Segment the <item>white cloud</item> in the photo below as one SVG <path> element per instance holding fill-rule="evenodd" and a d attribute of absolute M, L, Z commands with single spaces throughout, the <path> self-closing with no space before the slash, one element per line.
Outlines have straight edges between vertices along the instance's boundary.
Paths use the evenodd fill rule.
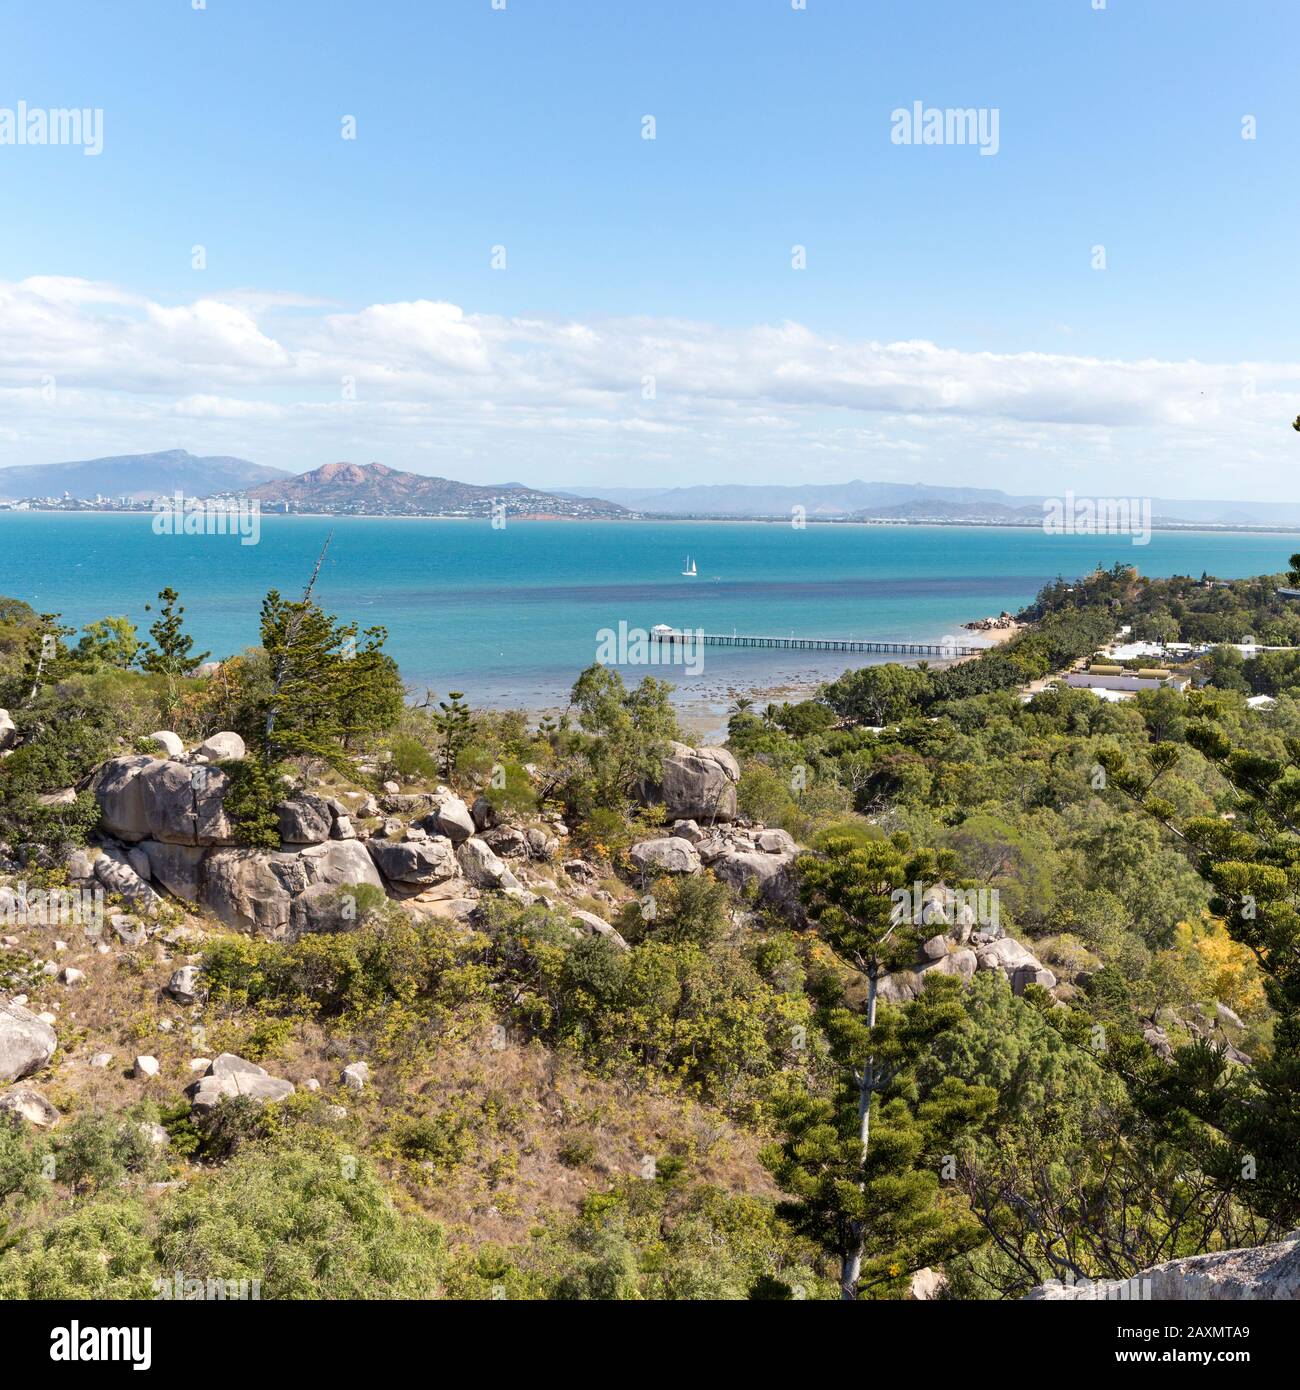
<path fill-rule="evenodd" d="M 793 322 L 738 328 L 642 317 L 581 322 L 470 313 L 455 304 L 425 299 L 342 310 L 302 296 L 239 289 L 177 304 L 161 304 L 111 284 L 47 275 L 0 286 L 0 462 L 39 462 L 106 452 L 105 438 L 138 449 L 174 446 L 177 420 L 187 422 L 186 448 L 232 452 L 294 468 L 348 455 L 487 480 L 527 472 L 539 482 L 640 481 L 783 481 L 868 476 L 1005 486 L 1012 491 L 1042 491 L 1045 464 L 1056 486 L 1137 487 L 1165 495 L 1290 495 L 1295 443 L 1287 424 L 1300 406 L 1300 364 L 1111 359 L 1032 350 L 1016 353 L 969 352 L 927 342 L 832 338 Z M 1253 465 L 1249 484 L 1236 469 L 1246 459 Z"/>
<path fill-rule="evenodd" d="M 173 409 L 178 416 L 193 418 L 224 419 L 281 419 L 287 413 L 280 407 L 272 403 L 211 395 L 191 395 L 177 401 Z"/>

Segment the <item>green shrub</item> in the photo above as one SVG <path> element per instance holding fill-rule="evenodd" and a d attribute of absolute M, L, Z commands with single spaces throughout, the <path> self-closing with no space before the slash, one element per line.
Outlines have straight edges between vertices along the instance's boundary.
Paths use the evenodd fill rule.
<path fill-rule="evenodd" d="M 234 1096 L 223 1099 L 196 1119 L 194 1126 L 198 1139 L 201 1156 L 206 1161 L 221 1163 L 233 1157 L 247 1145 L 265 1140 L 279 1129 L 280 1111 L 276 1106 L 263 1104 L 247 1096 Z"/>
<path fill-rule="evenodd" d="M 575 1133 L 567 1135 L 557 1149 L 557 1158 L 560 1163 L 569 1168 L 580 1168 L 590 1165 L 596 1157 L 598 1150 L 594 1139 L 588 1134 Z"/>
<path fill-rule="evenodd" d="M 518 763 L 496 763 L 492 769 L 489 781 L 482 794 L 495 811 L 504 818 L 525 818 L 535 813 L 538 807 L 537 793 L 527 772 Z"/>
<path fill-rule="evenodd" d="M 221 769 L 231 780 L 223 801 L 223 808 L 242 843 L 249 846 L 274 850 L 280 848 L 279 820 L 274 808 L 281 797 L 277 789 L 278 780 L 273 769 L 268 767 L 256 753 L 250 750 L 242 760 L 221 764 Z"/>
<path fill-rule="evenodd" d="M 144 1204 L 135 1197 L 102 1197 L 54 1218 L 47 1226 L 25 1230 L 15 1246 L 0 1259 L 0 1300 L 64 1300 L 152 1299 L 156 1293 L 154 1281 L 158 1273 L 148 1226 L 148 1214 Z"/>
<path fill-rule="evenodd" d="M 400 1214 L 393 1206 L 370 1161 L 330 1144 L 244 1148 L 212 1178 L 195 1181 L 164 1207 L 157 1242 L 162 1270 L 184 1270 L 187 1277 L 260 1280 L 263 1299 L 427 1299 L 440 1297 L 445 1253 L 441 1230 L 421 1217 Z"/>
<path fill-rule="evenodd" d="M 79 1194 L 101 1191 L 119 1185 L 128 1174 L 144 1175 L 158 1168 L 158 1150 L 145 1131 L 150 1111 L 137 1109 L 122 1115 L 88 1114 L 79 1116 L 58 1135 L 55 1142 L 56 1177 Z"/>
<path fill-rule="evenodd" d="M 447 1113 L 437 1115 L 405 1118 L 395 1127 L 394 1140 L 399 1153 L 412 1161 L 431 1164 L 436 1171 L 449 1173 L 465 1161 L 473 1150 L 472 1127 L 465 1116 Z"/>
<path fill-rule="evenodd" d="M 259 1007 L 266 1016 L 342 1018 L 351 1024 L 382 1021 L 386 1014 L 396 1016 L 400 1004 L 426 1022 L 447 1023 L 461 1008 L 468 1009 L 466 1027 L 479 1015 L 487 1000 L 487 971 L 479 956 L 477 938 L 444 919 L 413 918 L 373 888 L 360 884 L 349 890 L 356 895 L 359 925 L 353 932 L 306 936 L 293 943 L 269 942 L 241 936 L 223 937 L 209 946 L 204 959 L 211 1006 L 223 1011 Z"/>
<path fill-rule="evenodd" d="M 439 774 L 437 759 L 417 738 L 407 735 L 395 735 L 390 741 L 386 770 L 394 777 L 404 779 L 436 780 Z"/>

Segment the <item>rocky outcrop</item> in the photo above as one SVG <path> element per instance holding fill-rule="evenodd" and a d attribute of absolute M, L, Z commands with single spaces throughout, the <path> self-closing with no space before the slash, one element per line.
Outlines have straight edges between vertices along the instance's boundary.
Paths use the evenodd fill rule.
<path fill-rule="evenodd" d="M 404 902 L 407 909 L 423 917 L 448 918 L 459 921 L 468 921 L 479 907 L 480 890 L 460 877 L 426 890 Z"/>
<path fill-rule="evenodd" d="M 163 991 L 177 1002 L 184 1005 L 192 1005 L 195 1001 L 199 987 L 198 981 L 199 973 L 198 968 L 192 964 L 175 969 Z"/>
<path fill-rule="evenodd" d="M 940 1299 L 949 1286 L 949 1282 L 944 1272 L 929 1267 L 925 1267 L 912 1274 L 909 1283 L 909 1298 L 919 1301 L 928 1301 Z"/>
<path fill-rule="evenodd" d="M 576 883 L 584 887 L 589 888 L 599 884 L 601 875 L 597 868 L 585 860 L 579 859 L 571 859 L 563 862 L 561 866 L 566 876 Z"/>
<path fill-rule="evenodd" d="M 336 886 L 367 884 L 380 889 L 383 885 L 366 846 L 357 840 L 345 840 L 310 846 L 289 857 L 299 860 L 309 884 L 325 884 Z"/>
<path fill-rule="evenodd" d="M 1034 1288 L 1026 1297 L 1029 1301 L 1092 1300 L 1228 1301 L 1300 1301 L 1300 1232 L 1294 1232 L 1283 1241 L 1252 1248 L 1236 1249 L 1171 1261 L 1147 1269 L 1127 1280 L 1084 1282 L 1071 1285 L 1052 1282 Z"/>
<path fill-rule="evenodd" d="M 482 831 L 481 839 L 501 858 L 519 858 L 529 855 L 529 846 L 526 833 L 520 826 L 502 825 Z"/>
<path fill-rule="evenodd" d="M 0 752 L 9 752 L 18 744 L 18 731 L 8 710 L 0 708 Z"/>
<path fill-rule="evenodd" d="M 258 1102 L 272 1102 L 284 1099 L 296 1091 L 292 1082 L 273 1077 L 263 1068 L 233 1054 L 222 1053 L 209 1064 L 205 1076 L 188 1088 L 186 1094 L 190 1097 L 193 1109 L 200 1112 L 212 1109 L 223 1100 L 239 1096 L 246 1096 Z"/>
<path fill-rule="evenodd" d="M 368 1064 L 362 1060 L 345 1066 L 340 1073 L 340 1084 L 350 1089 L 361 1091 L 369 1084 L 371 1074 Z"/>
<path fill-rule="evenodd" d="M 674 836 L 643 841 L 633 846 L 629 852 L 629 856 L 634 866 L 644 874 L 690 874 L 698 871 L 702 864 L 696 849 L 690 842 Z"/>
<path fill-rule="evenodd" d="M 154 917 L 161 902 L 153 884 L 186 903 L 207 907 L 229 925 L 280 935 L 290 920 L 292 901 L 313 885 L 369 884 L 380 889 L 384 885 L 365 846 L 355 838 L 332 839 L 279 851 L 265 851 L 229 846 L 208 847 L 147 840 L 124 847 L 110 842 L 100 851 L 78 851 L 68 859 L 69 878 L 95 881 L 127 901 L 137 913 Z M 126 944 L 137 944 L 134 938 L 119 932 Z"/>
<path fill-rule="evenodd" d="M 140 841 L 139 848 L 147 857 L 153 881 L 159 884 L 175 897 L 191 903 L 197 902 L 200 895 L 202 863 L 207 851 L 206 847 L 173 844 L 150 840 Z"/>
<path fill-rule="evenodd" d="M 798 853 L 798 847 L 792 836 L 785 830 L 777 828 L 769 828 L 756 831 L 753 836 L 756 848 L 769 855 L 794 855 Z"/>
<path fill-rule="evenodd" d="M 211 735 L 194 752 L 195 757 L 211 762 L 243 760 L 246 755 L 246 748 L 243 738 L 238 734 L 228 730 Z"/>
<path fill-rule="evenodd" d="M 275 808 L 281 840 L 286 845 L 318 844 L 330 839 L 335 817 L 329 801 L 322 797 L 300 792 L 292 798 L 277 804 Z"/>
<path fill-rule="evenodd" d="M 767 853 L 756 849 L 752 851 L 732 850 L 716 858 L 711 866 L 715 875 L 742 894 L 755 893 L 764 900 L 779 906 L 793 907 L 796 897 L 790 871 L 795 855 L 791 853 Z"/>
<path fill-rule="evenodd" d="M 753 896 L 794 913 L 799 911 L 792 870 L 800 848 L 786 831 L 758 828 L 751 830 L 730 826 L 716 826 L 704 833 L 693 820 L 676 822 L 671 835 L 640 842 L 628 852 L 632 864 L 643 873 L 694 873 L 702 866 L 711 868 L 716 876 L 746 896 Z"/>
<path fill-rule="evenodd" d="M 416 840 L 397 841 L 373 839 L 366 843 L 375 864 L 397 896 L 409 896 L 454 877 L 458 870 L 457 855 L 451 840 L 447 836 L 438 835 Z"/>
<path fill-rule="evenodd" d="M 681 743 L 672 743 L 662 762 L 661 794 L 669 820 L 692 820 L 710 823 L 732 821 L 736 814 L 736 788 L 740 775 L 739 765 L 733 755 L 725 749 L 713 747 L 692 748 Z"/>
<path fill-rule="evenodd" d="M 476 886 L 516 891 L 522 889 L 519 881 L 485 841 L 478 837 L 471 837 L 459 846 L 454 854 L 464 877 Z"/>
<path fill-rule="evenodd" d="M 220 846 L 236 844 L 236 835 L 223 807 L 231 781 L 225 772 L 210 763 L 243 759 L 243 742 L 236 733 L 217 733 L 186 759 L 174 746 L 175 735 L 161 730 L 150 737 L 159 741 L 166 758 L 144 754 L 112 759 L 97 771 L 91 789 L 101 809 L 101 825 L 107 834 L 127 844 L 147 840 L 193 846 Z M 282 840 L 287 844 L 312 844 L 331 838 L 340 818 L 346 819 L 346 807 L 304 791 L 276 806 Z"/>
<path fill-rule="evenodd" d="M 997 971 L 1007 979 L 1015 993 L 1020 996 L 1031 982 L 1049 990 L 1057 987 L 1056 977 L 1025 947 L 1013 938 L 1003 937 L 991 942 L 980 932 L 971 933 L 968 924 L 959 922 L 948 931 L 930 936 L 919 948 L 917 958 L 912 966 L 883 976 L 878 983 L 879 998 L 890 1003 L 906 1002 L 918 996 L 929 973 L 955 975 L 968 985 L 977 971 Z M 969 939 L 971 945 L 961 945 L 962 939 Z"/>
<path fill-rule="evenodd" d="M 206 907 L 228 925 L 278 939 L 306 932 L 344 930 L 356 918 L 333 888 L 364 882 L 405 900 L 419 899 L 455 879 L 459 887 L 449 895 L 462 909 L 433 908 L 438 914 L 469 912 L 480 887 L 518 894 L 523 887 L 501 857 L 546 861 L 557 857 L 560 839 L 543 829 L 504 825 L 483 797 L 471 809 L 446 786 L 428 794 L 386 791 L 381 806 L 395 815 L 424 813 L 414 826 L 392 818 L 379 836 L 367 825 L 358 833 L 343 802 L 303 791 L 283 799 L 275 808 L 282 848 L 278 851 L 240 847 L 223 805 L 231 779 L 209 762 L 244 755 L 236 734 L 214 736 L 193 753 L 172 759 L 141 755 L 112 759 L 99 769 L 91 784 L 107 839 L 101 852 L 85 851 L 68 868 L 76 876 L 94 877 L 143 916 L 155 916 L 161 900 L 153 885 L 188 903 Z M 365 798 L 357 809 L 365 820 L 381 803 Z"/>
<path fill-rule="evenodd" d="M 98 771 L 91 786 L 101 810 L 101 825 L 109 835 L 126 842 L 151 840 L 186 845 L 226 845 L 235 843 L 235 832 L 224 811 L 223 799 L 229 787 L 229 779 L 221 770 L 141 755 L 111 760 Z"/>
<path fill-rule="evenodd" d="M 884 1002 L 903 1003 L 918 998 L 925 985 L 927 977 L 932 974 L 949 975 L 962 979 L 963 984 L 969 984 L 976 971 L 976 957 L 973 951 L 962 946 L 950 951 L 945 945 L 944 954 L 936 956 L 924 953 L 914 968 L 892 972 L 882 977 L 877 986 L 878 998 Z"/>
<path fill-rule="evenodd" d="M 158 761 L 149 755 L 136 755 L 111 760 L 98 769 L 91 786 L 101 812 L 101 826 L 110 836 L 127 841 L 137 841 L 148 837 L 150 832 L 138 778 L 140 771 Z"/>
<path fill-rule="evenodd" d="M 114 913 L 109 916 L 109 924 L 115 936 L 127 947 L 136 947 L 144 944 L 149 935 L 140 919 L 130 914 Z"/>
<path fill-rule="evenodd" d="M 212 851 L 204 862 L 200 902 L 227 925 L 251 930 L 273 937 L 281 936 L 288 925 L 293 894 L 308 886 L 305 880 L 298 882 L 299 870 L 296 856 L 274 854 L 258 850 L 233 848 Z"/>
<path fill-rule="evenodd" d="M 316 883 L 334 887 L 363 883 L 382 888 L 382 882 L 365 848 L 359 841 L 331 841 L 296 852 L 241 849 L 212 849 L 203 861 L 200 901 L 227 924 L 274 938 L 282 938 L 291 926 L 293 900 Z"/>
<path fill-rule="evenodd" d="M 556 857 L 560 848 L 559 838 L 537 827 L 531 827 L 524 832 L 528 855 L 535 860 L 550 861 Z"/>
<path fill-rule="evenodd" d="M 0 1002 L 0 1084 L 6 1084 L 26 1077 L 37 1071 L 48 1063 L 59 1045 L 53 1028 L 22 1006 L 11 1002 Z"/>
<path fill-rule="evenodd" d="M 57 1124 L 61 1116 L 59 1110 L 41 1094 L 29 1088 L 19 1087 L 0 1095 L 0 1115 L 13 1115 L 37 1128 L 50 1128 Z"/>
<path fill-rule="evenodd" d="M 1049 990 L 1056 986 L 1057 978 L 1021 943 L 1009 937 L 1003 937 L 995 941 L 979 945 L 977 949 L 978 969 L 983 970 L 1000 970 L 1008 977 L 1016 994 L 1023 994 L 1028 984 L 1038 984 Z"/>
<path fill-rule="evenodd" d="M 449 791 L 439 790 L 433 810 L 419 823 L 431 833 L 445 836 L 458 845 L 476 833 L 477 827 L 469 809 L 464 801 Z"/>
<path fill-rule="evenodd" d="M 116 894 L 137 911 L 150 915 L 155 914 L 161 901 L 150 884 L 146 882 L 128 856 L 120 847 L 110 845 L 93 860 L 93 875 L 107 893 Z"/>
<path fill-rule="evenodd" d="M 185 751 L 183 742 L 178 735 L 171 731 L 161 730 L 148 735 L 148 739 L 159 746 L 168 759 L 178 759 L 183 757 Z"/>
<path fill-rule="evenodd" d="M 976 927 L 976 912 L 965 897 L 941 881 L 926 888 L 922 894 L 919 918 L 921 924 L 945 929 L 952 938 L 964 945 L 970 940 Z M 999 925 L 987 924 L 981 928 L 982 937 L 988 942 L 1003 935 Z"/>
<path fill-rule="evenodd" d="M 618 949 L 625 951 L 629 949 L 627 942 L 613 926 L 594 914 L 586 911 L 574 910 L 570 914 L 580 925 L 583 935 L 603 937 Z"/>
<path fill-rule="evenodd" d="M 693 844 L 697 844 L 706 838 L 706 834 L 693 819 L 682 819 L 674 822 L 671 831 L 673 836 L 684 839 Z"/>
<path fill-rule="evenodd" d="M 228 845 L 238 842 L 235 830 L 224 810 L 224 798 L 230 787 L 229 777 L 219 769 L 185 765 L 169 761 L 143 768 L 138 778 L 151 838 L 164 842 L 191 845 Z"/>
<path fill-rule="evenodd" d="M 357 925 L 358 915 L 355 897 L 347 888 L 324 883 L 311 884 L 292 900 L 290 911 L 290 935 L 295 939 L 305 934 L 342 932 L 354 929 Z"/>

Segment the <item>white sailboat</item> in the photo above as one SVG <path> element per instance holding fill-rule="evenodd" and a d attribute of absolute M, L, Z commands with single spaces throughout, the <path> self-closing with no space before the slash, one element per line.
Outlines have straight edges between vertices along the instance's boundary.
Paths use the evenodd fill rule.
<path fill-rule="evenodd" d="M 681 573 L 684 577 L 697 577 L 698 573 L 696 565 L 689 555 L 686 558 L 686 563 L 685 567 Z"/>

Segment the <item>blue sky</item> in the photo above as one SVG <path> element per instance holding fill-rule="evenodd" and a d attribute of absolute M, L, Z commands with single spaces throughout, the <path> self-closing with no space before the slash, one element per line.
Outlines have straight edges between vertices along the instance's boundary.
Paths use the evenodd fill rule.
<path fill-rule="evenodd" d="M 1300 213 L 1300 8 L 1290 0 L 1106 0 L 894 0 L 665 0 L 653 5 L 591 0 L 387 0 L 366 5 L 316 0 L 134 0 L 130 6 L 52 1 L 7 14 L 0 107 L 101 107 L 104 151 L 0 146 L 7 215 L 0 223 L 0 464 L 178 445 L 304 469 L 340 456 L 482 480 L 524 476 L 537 483 L 890 478 L 1044 488 L 1292 498 L 1300 385 L 1295 264 Z M 999 151 L 891 143 L 891 111 L 924 105 L 998 109 Z M 794 245 L 806 246 L 807 269 L 791 269 Z"/>

